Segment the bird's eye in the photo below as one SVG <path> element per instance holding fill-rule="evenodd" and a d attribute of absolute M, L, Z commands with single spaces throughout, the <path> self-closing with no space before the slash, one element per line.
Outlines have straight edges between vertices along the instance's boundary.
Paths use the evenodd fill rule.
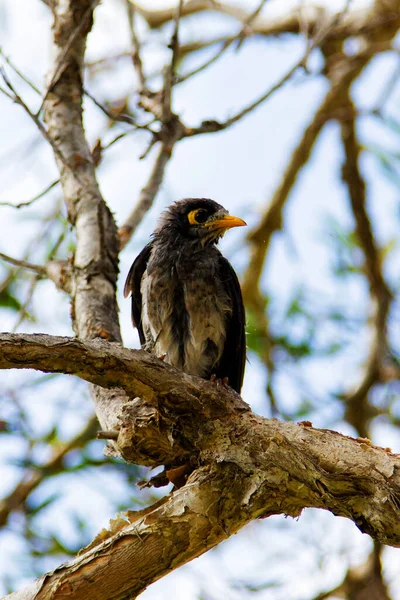
<path fill-rule="evenodd" d="M 208 211 L 207 211 L 203 209 L 199 209 L 196 213 L 195 218 L 198 224 L 199 223 L 204 223 L 208 218 Z"/>
<path fill-rule="evenodd" d="M 188 219 L 190 224 L 193 225 L 197 224 L 201 224 L 207 221 L 209 214 L 207 210 L 203 209 L 198 209 L 191 211 L 188 215 Z"/>

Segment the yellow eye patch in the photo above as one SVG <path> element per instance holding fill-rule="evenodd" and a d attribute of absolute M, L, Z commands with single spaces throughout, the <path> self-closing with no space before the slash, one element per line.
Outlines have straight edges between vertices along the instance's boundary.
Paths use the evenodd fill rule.
<path fill-rule="evenodd" d="M 198 209 L 194 210 L 192 210 L 188 215 L 188 219 L 190 224 L 193 225 L 197 223 L 196 218 L 195 218 L 198 211 Z"/>
<path fill-rule="evenodd" d="M 209 216 L 209 214 L 207 210 L 200 208 L 201 209 L 196 209 L 191 211 L 187 216 L 190 225 L 202 224 L 206 222 Z"/>

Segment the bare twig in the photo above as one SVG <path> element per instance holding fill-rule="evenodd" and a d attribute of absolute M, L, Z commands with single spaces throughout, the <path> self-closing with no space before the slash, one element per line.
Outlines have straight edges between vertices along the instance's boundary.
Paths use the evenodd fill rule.
<path fill-rule="evenodd" d="M 216 62 L 222 57 L 225 52 L 232 44 L 235 39 L 237 39 L 237 36 L 233 36 L 225 40 L 224 40 L 221 47 L 213 56 L 198 67 L 187 73 L 183 75 L 176 77 L 173 83 L 175 85 L 179 84 L 185 81 L 201 72 Z M 214 44 L 219 42 L 215 41 Z"/>
<path fill-rule="evenodd" d="M 162 91 L 156 94 L 143 89 L 140 102 L 144 110 L 151 112 L 161 124 L 161 132 L 154 132 L 151 140 L 147 148 L 140 158 L 145 158 L 156 143 L 161 141 L 158 153 L 147 183 L 140 194 L 137 204 L 126 220 L 124 224 L 118 231 L 119 246 L 121 250 L 128 242 L 139 224 L 152 205 L 155 197 L 161 185 L 164 175 L 166 166 L 171 156 L 173 148 L 176 142 L 184 137 L 187 130 L 176 115 L 172 111 L 172 87 L 175 75 L 176 62 L 178 57 L 179 47 L 179 26 L 183 4 L 183 0 L 179 0 L 175 13 L 174 28 L 169 46 L 172 52 L 172 56 L 169 65 L 165 68 L 164 85 Z"/>
<path fill-rule="evenodd" d="M 109 142 L 106 145 L 102 146 L 102 151 L 103 151 L 109 148 L 115 144 L 122 139 L 129 135 L 130 135 L 136 131 L 138 131 L 134 129 L 127 131 L 117 135 Z"/>
<path fill-rule="evenodd" d="M 37 114 L 34 114 L 14 88 L 2 67 L 0 67 L 0 74 L 12 94 L 8 93 L 2 87 L 0 90 L 1 91 L 16 103 L 20 105 L 34 122 L 44 138 L 47 140 L 52 147 L 54 152 L 60 160 L 64 163 L 65 159 L 60 151 L 53 142 L 50 137 L 46 129 Z"/>
<path fill-rule="evenodd" d="M 41 95 L 41 92 L 33 82 L 15 66 L 11 59 L 4 54 L 1 48 L 0 49 L 0 56 L 2 56 L 6 62 L 15 73 L 24 81 L 39 95 Z"/>
<path fill-rule="evenodd" d="M 249 13 L 237 6 L 234 6 L 220 2 L 211 2 L 208 0 L 201 0 L 203 1 L 191 2 L 187 2 L 183 7 L 182 12 L 182 16 L 184 16 L 210 10 L 220 12 L 233 17 L 242 22 L 245 22 L 249 15 Z M 135 7 L 137 12 L 147 21 L 151 28 L 155 28 L 159 27 L 175 18 L 176 12 L 174 7 L 169 7 L 165 9 L 156 10 L 152 9 L 148 10 L 136 2 L 131 2 Z"/>
<path fill-rule="evenodd" d="M 133 64 L 138 80 L 138 91 L 140 95 L 146 88 L 146 79 L 144 73 L 142 61 L 141 56 L 141 52 L 140 43 L 136 33 L 135 24 L 135 9 L 133 4 L 127 0 L 126 1 L 126 5 L 129 24 L 131 40 L 132 50 L 132 60 Z"/>
<path fill-rule="evenodd" d="M 118 122 L 123 122 L 131 125 L 138 129 L 145 130 L 156 136 L 158 132 L 154 132 L 149 126 L 149 124 L 143 125 L 137 123 L 134 118 L 129 115 L 123 114 L 119 114 L 109 109 L 103 104 L 98 101 L 87 89 L 83 89 L 84 93 L 107 117 L 113 121 Z"/>
<path fill-rule="evenodd" d="M 254 12 L 250 14 L 243 26 L 240 30 L 237 35 L 228 38 L 224 40 L 220 49 L 217 53 L 200 66 L 184 75 L 177 77 L 173 83 L 175 85 L 183 82 L 204 70 L 221 58 L 228 48 L 232 45 L 234 41 L 238 40 L 237 50 L 239 49 L 243 41 L 250 33 L 250 27 L 255 18 L 257 17 L 265 4 L 269 0 L 262 0 Z M 214 40 L 207 43 L 208 45 L 214 44 L 222 40 Z M 206 47 L 205 43 L 202 47 Z"/>
<path fill-rule="evenodd" d="M 387 103 L 394 90 L 396 87 L 400 77 L 400 56 L 398 59 L 398 63 L 391 77 L 387 81 L 385 86 L 384 86 L 376 103 L 374 111 L 377 112 L 379 111 L 382 112 L 384 107 Z"/>
<path fill-rule="evenodd" d="M 28 201 L 24 201 L 17 204 L 14 204 L 10 202 L 0 202 L 0 206 L 5 206 L 12 207 L 16 209 L 19 209 L 23 207 L 29 206 L 44 196 L 56 186 L 60 183 L 59 178 L 50 184 L 41 192 Z"/>
<path fill-rule="evenodd" d="M 128 51 L 124 51 L 113 55 L 110 55 L 90 61 L 85 61 L 85 68 L 89 70 L 95 70 L 99 67 L 103 67 L 108 68 L 112 66 L 114 62 L 119 61 L 117 60 L 128 58 L 132 59 L 132 53 Z"/>
<path fill-rule="evenodd" d="M 239 34 L 238 39 L 238 43 L 236 49 L 239 50 L 244 40 L 248 35 L 252 33 L 252 29 L 251 26 L 253 22 L 259 15 L 264 6 L 268 0 L 261 0 L 258 5 L 254 11 L 246 20 Z"/>
<path fill-rule="evenodd" d="M 145 215 L 151 207 L 162 182 L 167 164 L 171 157 L 171 148 L 161 144 L 147 183 L 143 188 L 140 193 L 138 201 L 135 207 L 128 217 L 123 225 L 118 232 L 119 241 L 120 245 L 120 249 L 123 249 L 130 239 Z"/>
<path fill-rule="evenodd" d="M 212 132 L 220 131 L 229 127 L 243 118 L 253 111 L 268 99 L 272 94 L 278 90 L 301 68 L 306 68 L 308 58 L 313 50 L 321 45 L 328 36 L 334 26 L 336 25 L 342 14 L 341 12 L 332 19 L 326 21 L 315 34 L 312 42 L 307 47 L 303 56 L 275 85 L 270 88 L 257 99 L 232 117 L 223 122 L 213 120 L 204 122 L 199 127 L 191 129 L 189 135 L 195 135 Z"/>
<path fill-rule="evenodd" d="M 243 285 L 243 291 L 247 301 L 256 311 L 261 309 L 262 301 L 258 287 L 266 256 L 273 233 L 282 227 L 282 211 L 300 170 L 306 164 L 316 139 L 327 120 L 334 118 L 346 107 L 346 94 L 352 83 L 358 76 L 371 58 L 370 52 L 365 52 L 349 61 L 348 57 L 340 61 L 340 54 L 335 43 L 331 43 L 327 60 L 327 71 L 331 83 L 331 87 L 306 130 L 300 143 L 295 150 L 278 186 L 258 226 L 249 235 L 249 240 L 251 244 L 251 254 Z M 372 44 L 390 41 L 397 31 L 397 22 L 390 30 L 374 30 L 374 35 L 371 40 Z M 319 45 L 327 43 L 327 38 L 322 39 L 318 36 Z M 335 56 L 335 60 L 330 61 L 328 56 Z M 329 34 L 329 29 L 325 28 L 325 36 Z"/>
<path fill-rule="evenodd" d="M 36 288 L 38 283 L 41 278 L 42 277 L 38 275 L 34 275 L 31 279 L 27 293 L 25 298 L 19 309 L 18 313 L 18 317 L 14 325 L 11 330 L 14 334 L 20 325 L 24 322 L 27 317 L 32 319 L 32 317 L 28 312 L 28 308 L 31 302 Z"/>
<path fill-rule="evenodd" d="M 16 259 L 7 255 L 3 253 L 0 253 L 0 259 L 15 266 L 26 268 L 35 272 L 40 276 L 46 276 L 46 271 L 44 267 L 28 262 L 28 261 Z"/>
<path fill-rule="evenodd" d="M 169 47 L 171 49 L 172 53 L 170 64 L 166 67 L 164 81 L 164 85 L 162 95 L 162 102 L 163 106 L 162 119 L 164 123 L 168 122 L 172 115 L 172 90 L 175 73 L 176 64 L 179 51 L 179 27 L 183 4 L 183 0 L 179 0 L 176 10 L 174 20 L 174 28 Z"/>
<path fill-rule="evenodd" d="M 268 99 L 288 81 L 289 81 L 299 68 L 305 67 L 309 56 L 315 46 L 314 42 L 306 51 L 301 59 L 283 76 L 280 79 L 276 84 L 271 87 L 256 100 L 245 107 L 234 116 L 222 122 L 215 120 L 204 121 L 199 127 L 191 128 L 186 135 L 191 136 L 205 133 L 216 132 L 223 130 L 229 127 L 239 121 L 253 111 Z"/>

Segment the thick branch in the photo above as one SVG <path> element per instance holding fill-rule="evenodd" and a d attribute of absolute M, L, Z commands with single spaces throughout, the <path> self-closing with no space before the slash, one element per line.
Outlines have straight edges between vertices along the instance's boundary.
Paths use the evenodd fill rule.
<path fill-rule="evenodd" d="M 117 257 L 118 253 L 115 222 L 101 195 L 95 176 L 93 161 L 85 136 L 82 120 L 82 75 L 86 38 L 92 24 L 93 11 L 98 2 L 94 0 L 52 2 L 54 18 L 53 33 L 53 47 L 54 61 L 48 78 L 49 82 L 44 101 L 45 119 L 53 148 L 57 149 L 56 158 L 70 222 L 76 227 L 77 245 L 74 260 L 74 280 L 72 293 L 74 326 L 79 337 L 86 338 L 100 337 L 120 341 L 115 293 L 117 274 Z M 64 160 L 58 159 L 60 153 Z"/>
<path fill-rule="evenodd" d="M 382 542 L 400 546 L 400 458 L 386 450 L 372 446 L 369 441 L 361 438 L 355 440 L 330 431 L 264 419 L 254 414 L 233 390 L 184 374 L 143 351 L 130 350 L 99 340 L 84 342 L 73 339 L 39 335 L 21 335 L 1 334 L 0 339 L 0 368 L 18 367 L 74 374 L 104 387 L 123 387 L 130 396 L 140 395 L 143 399 L 127 403 L 121 415 L 117 445 L 124 458 L 133 462 L 154 466 L 164 463 L 190 462 L 196 469 L 184 489 L 199 477 L 202 483 L 197 493 L 199 502 L 208 501 L 216 487 L 221 505 L 229 504 L 228 512 L 221 508 L 221 526 L 232 518 L 233 530 L 228 526 L 228 532 L 232 533 L 256 516 L 281 513 L 298 514 L 306 506 L 325 508 L 336 514 L 351 518 L 360 529 Z M 192 559 L 196 554 L 189 553 L 184 560 Z M 173 495 L 168 506 L 175 506 Z"/>
<path fill-rule="evenodd" d="M 99 337 L 110 340 L 121 341 L 116 298 L 116 287 L 118 271 L 118 246 L 116 226 L 112 214 L 101 195 L 95 175 L 93 160 L 85 135 L 82 119 L 83 72 L 86 38 L 92 26 L 93 12 L 99 0 L 54 0 L 51 4 L 54 16 L 53 35 L 53 63 L 48 77 L 49 83 L 43 104 L 48 131 L 55 154 L 69 219 L 76 229 L 77 242 L 73 265 L 73 280 L 71 284 L 72 314 L 73 324 L 78 337 L 83 339 Z M 125 401 L 123 394 L 92 386 L 91 393 L 95 406 L 97 416 L 104 429 L 114 428 L 117 408 Z M 61 153 L 63 160 L 58 159 Z"/>

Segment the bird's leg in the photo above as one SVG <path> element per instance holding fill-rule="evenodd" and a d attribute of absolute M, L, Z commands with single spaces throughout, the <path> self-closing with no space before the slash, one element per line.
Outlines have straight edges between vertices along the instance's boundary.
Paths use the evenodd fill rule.
<path fill-rule="evenodd" d="M 167 353 L 165 353 L 161 354 L 159 357 L 158 355 L 159 360 L 164 361 L 167 355 Z"/>

